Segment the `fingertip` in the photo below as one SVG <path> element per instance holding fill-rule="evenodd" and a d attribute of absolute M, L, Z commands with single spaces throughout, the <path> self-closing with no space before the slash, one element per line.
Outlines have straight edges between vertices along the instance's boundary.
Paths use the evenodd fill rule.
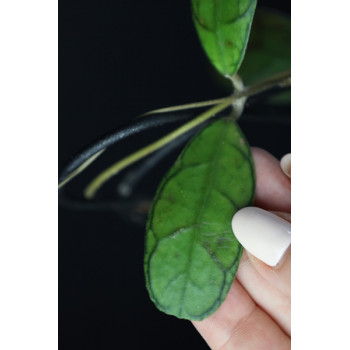
<path fill-rule="evenodd" d="M 284 173 L 290 178 L 291 176 L 291 154 L 289 153 L 287 154 L 281 158 L 280 163 L 281 168 Z"/>
<path fill-rule="evenodd" d="M 256 207 L 247 207 L 238 211 L 234 216 L 232 220 L 232 229 L 235 235 L 238 240 L 248 252 L 266 264 L 272 267 L 278 267 L 291 243 L 291 223 L 272 213 Z"/>

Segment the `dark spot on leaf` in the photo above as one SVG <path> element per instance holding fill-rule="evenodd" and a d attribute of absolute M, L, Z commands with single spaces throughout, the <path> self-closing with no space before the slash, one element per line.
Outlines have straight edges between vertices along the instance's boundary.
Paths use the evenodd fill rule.
<path fill-rule="evenodd" d="M 174 203 L 176 202 L 176 198 L 175 200 L 174 196 L 170 195 L 164 198 L 167 199 L 169 202 Z"/>
<path fill-rule="evenodd" d="M 201 25 L 205 26 L 205 22 L 203 18 L 199 17 L 198 20 Z"/>

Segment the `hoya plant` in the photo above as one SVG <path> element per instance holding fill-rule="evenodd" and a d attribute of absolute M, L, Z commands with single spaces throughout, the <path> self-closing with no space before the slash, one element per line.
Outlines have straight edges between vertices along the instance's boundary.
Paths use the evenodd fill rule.
<path fill-rule="evenodd" d="M 130 185 L 163 158 L 175 147 L 187 142 L 176 161 L 164 176 L 154 196 L 151 208 L 147 207 L 148 215 L 145 240 L 144 271 L 147 290 L 151 299 L 159 310 L 176 317 L 191 320 L 202 320 L 215 312 L 224 300 L 237 272 L 243 249 L 231 228 L 231 220 L 237 210 L 253 204 L 255 189 L 255 175 L 254 164 L 247 139 L 238 125 L 236 120 L 243 118 L 246 105 L 252 99 L 264 95 L 271 108 L 280 104 L 290 104 L 290 21 L 277 13 L 266 11 L 256 11 L 257 0 L 192 0 L 191 7 L 194 26 L 205 55 L 220 75 L 232 84 L 232 94 L 218 99 L 159 109 L 138 117 L 132 122 L 105 136 L 86 148 L 70 160 L 62 170 L 59 179 L 60 199 L 63 204 L 70 204 L 64 193 L 67 184 L 84 170 L 110 147 L 125 138 L 162 125 L 182 124 L 167 134 L 142 147 L 104 170 L 89 182 L 84 191 L 84 203 L 93 203 L 95 197 L 104 184 L 127 167 L 142 160 L 146 160 L 136 173 L 120 184 L 120 191 L 126 193 L 130 190 Z"/>

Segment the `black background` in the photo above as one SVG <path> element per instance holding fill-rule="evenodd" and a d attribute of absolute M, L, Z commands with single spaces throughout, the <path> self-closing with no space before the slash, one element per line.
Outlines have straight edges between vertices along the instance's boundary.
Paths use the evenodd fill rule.
<path fill-rule="evenodd" d="M 192 23 L 189 1 L 96 1 L 60 0 L 59 8 L 59 168 L 84 146 L 105 133 L 149 110 L 179 104 L 221 97 L 230 93 L 227 86 L 210 65 L 201 48 Z M 159 312 L 149 299 L 144 283 L 143 270 L 144 227 L 131 222 L 113 212 L 89 211 L 75 211 L 59 207 L 59 340 L 61 349 L 106 349 L 115 348 L 138 349 L 142 348 L 163 349 L 176 349 L 181 348 L 208 349 L 207 345 L 189 322 Z M 243 116 L 241 126 L 251 145 L 265 148 L 278 157 L 290 151 L 290 124 L 245 121 Z M 127 151 L 138 148 L 140 137 L 123 144 L 103 160 L 108 164 L 118 159 Z M 143 189 L 152 193 L 168 166 L 166 161 L 143 185 Z M 258 6 L 265 5 L 290 13 L 290 2 L 260 1 Z M 82 188 L 78 177 L 72 186 L 72 191 Z M 148 132 L 148 137 L 153 138 L 154 134 Z"/>

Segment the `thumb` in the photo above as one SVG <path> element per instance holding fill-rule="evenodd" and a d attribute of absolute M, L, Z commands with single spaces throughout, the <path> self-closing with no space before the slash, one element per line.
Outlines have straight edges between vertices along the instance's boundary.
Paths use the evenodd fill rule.
<path fill-rule="evenodd" d="M 290 334 L 290 275 L 291 263 L 290 259 L 291 227 L 287 214 L 279 215 L 266 211 L 256 207 L 248 207 L 242 209 L 236 213 L 232 221 L 232 228 L 235 235 L 248 253 L 243 255 L 237 275 L 238 279 L 254 300 L 258 304 L 270 314 L 287 334 Z"/>

